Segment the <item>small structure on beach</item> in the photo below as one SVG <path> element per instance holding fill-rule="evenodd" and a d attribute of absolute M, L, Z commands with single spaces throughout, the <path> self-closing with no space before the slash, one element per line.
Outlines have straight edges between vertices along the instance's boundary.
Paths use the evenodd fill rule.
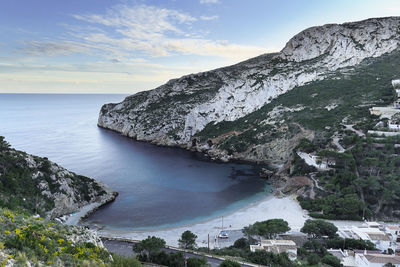
<path fill-rule="evenodd" d="M 263 250 L 274 253 L 281 253 L 286 252 L 288 255 L 289 259 L 293 261 L 297 258 L 297 247 L 295 242 L 291 240 L 263 240 L 262 239 L 261 244 L 254 245 L 250 245 L 250 249 L 253 253 L 257 250 Z"/>

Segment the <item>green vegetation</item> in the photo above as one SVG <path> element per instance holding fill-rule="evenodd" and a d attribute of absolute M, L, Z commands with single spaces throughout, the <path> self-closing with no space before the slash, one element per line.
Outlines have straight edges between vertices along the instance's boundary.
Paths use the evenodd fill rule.
<path fill-rule="evenodd" d="M 331 223 L 320 220 L 307 220 L 304 225 L 301 231 L 310 235 L 309 240 L 301 247 L 297 249 L 297 260 L 292 263 L 285 252 L 280 254 L 259 250 L 251 253 L 249 245 L 255 243 L 256 239 L 252 239 L 252 234 L 249 234 L 248 229 L 254 228 L 254 225 L 250 225 L 244 232 L 246 233 L 246 238 L 238 239 L 233 246 L 225 248 L 211 250 L 212 254 L 220 256 L 227 256 L 239 260 L 269 266 L 341 266 L 340 261 L 327 251 L 328 248 L 355 249 L 361 249 L 374 250 L 375 246 L 371 242 L 367 241 L 352 239 L 343 239 L 337 236 L 337 228 Z M 206 247 L 197 249 L 202 252 L 207 252 Z M 283 225 L 280 221 L 278 225 Z"/>
<path fill-rule="evenodd" d="M 12 210 L 25 210 L 31 213 L 37 213 L 43 216 L 49 211 L 54 208 L 54 198 L 51 196 L 57 193 L 65 193 L 58 182 L 58 176 L 57 172 L 53 170 L 53 165 L 48 159 L 29 155 L 23 152 L 12 149 L 8 143 L 0 135 L 0 207 L 8 208 Z M 72 181 L 72 186 L 78 201 L 88 201 L 94 196 L 100 196 L 105 193 L 93 179 L 72 173 L 66 177 Z M 43 183 L 47 184 L 50 196 L 43 194 L 44 189 L 41 187 Z M 34 179 L 35 175 L 39 177 Z"/>
<path fill-rule="evenodd" d="M 310 211 L 312 216 L 319 218 L 354 219 L 360 220 L 363 218 L 397 218 L 399 215 L 395 212 L 398 208 L 400 204 L 400 161 L 399 150 L 394 146 L 399 138 L 384 138 L 377 140 L 369 136 L 365 139 L 348 137 L 347 143 L 352 145 L 352 148 L 344 153 L 337 153 L 333 151 L 323 150 L 318 153 L 321 157 L 325 157 L 336 161 L 336 165 L 330 171 L 320 172 L 316 175 L 320 185 L 325 189 L 318 191 L 317 198 L 311 199 L 300 197 L 298 198 L 302 207 Z"/>
<path fill-rule="evenodd" d="M 188 249 L 194 249 L 196 246 L 196 241 L 197 235 L 188 230 L 184 232 L 183 232 L 180 239 L 178 240 L 180 249 L 181 248 Z"/>
<path fill-rule="evenodd" d="M 124 257 L 116 254 L 112 254 L 113 262 L 112 260 L 111 267 L 139 267 L 143 266 L 138 260 L 136 257 Z"/>
<path fill-rule="evenodd" d="M 325 80 L 312 82 L 303 86 L 297 87 L 274 99 L 262 108 L 239 119 L 231 122 L 210 123 L 200 132 L 196 136 L 203 142 L 211 138 L 224 136 L 216 146 L 231 153 L 245 151 L 256 145 L 264 144 L 277 139 L 291 139 L 299 130 L 298 125 L 314 131 L 319 136 L 323 137 L 322 141 L 326 143 L 335 131 L 340 129 L 340 124 L 344 118 L 350 123 L 357 123 L 365 129 L 377 122 L 376 117 L 370 115 L 368 108 L 376 105 L 383 106 L 392 103 L 396 98 L 390 81 L 397 77 L 400 70 L 398 63 L 400 59 L 400 51 L 395 51 L 378 58 L 365 60 L 359 65 L 351 69 L 346 69 L 332 73 Z M 267 125 L 266 120 L 270 119 L 270 112 L 275 109 L 279 111 L 275 118 L 271 118 L 276 123 Z M 223 135 L 234 131 L 237 131 L 238 135 Z M 332 105 L 337 106 L 329 110 L 325 107 Z"/>
<path fill-rule="evenodd" d="M 334 237 L 336 238 L 329 239 L 326 241 L 326 245 L 328 248 L 343 249 L 354 249 L 365 250 L 363 249 L 370 250 L 374 250 L 375 246 L 371 241 L 367 240 L 367 241 L 359 239 L 344 239 L 340 237 Z"/>
<path fill-rule="evenodd" d="M 183 252 L 170 253 L 166 253 L 163 249 L 166 243 L 163 239 L 154 236 L 150 237 L 145 239 L 134 245 L 133 250 L 134 252 L 138 253 L 137 257 L 139 261 L 145 262 L 149 262 L 167 266 L 181 267 L 185 267 L 185 257 Z M 206 258 L 189 258 L 187 261 L 187 266 L 198 267 L 208 267 Z M 190 242 L 185 244 L 193 246 L 194 244 L 190 241 L 194 241 L 191 231 L 186 231 L 182 234 L 182 238 Z M 189 240 L 185 238 L 190 237 Z"/>
<path fill-rule="evenodd" d="M 68 226 L 42 218 L 54 207 L 53 193 L 66 193 L 56 181 L 61 178 L 69 180 L 71 188 L 74 192 L 77 201 L 90 201 L 92 197 L 101 196 L 106 192 L 92 179 L 72 173 L 66 174 L 64 170 L 47 159 L 29 155 L 23 152 L 15 150 L 0 135 L 0 253 L 0 266 L 5 266 L 12 261 L 18 266 L 27 266 L 28 263 L 39 266 L 130 266 L 141 266 L 138 260 L 133 258 L 126 258 L 115 255 L 111 258 L 109 252 L 103 248 L 96 245 L 99 240 L 84 228 Z M 41 193 L 47 189 L 50 196 Z M 46 189 L 41 188 L 43 184 L 49 185 Z"/>
<path fill-rule="evenodd" d="M 191 258 L 187 259 L 187 267 L 207 267 L 211 265 L 207 264 L 207 259 L 203 257 L 204 258 Z"/>
<path fill-rule="evenodd" d="M 23 213 L 15 212 L 5 209 L 0 209 L 0 249 L 5 251 L 12 256 L 8 259 L 4 259 L 0 266 L 13 258 L 23 265 L 27 259 L 36 264 L 43 263 L 50 266 L 57 265 L 61 262 L 66 266 L 75 266 L 85 264 L 91 266 L 99 266 L 111 263 L 109 253 L 104 249 L 96 246 L 84 238 L 79 239 L 79 237 L 77 242 L 77 237 L 83 234 L 82 229 L 77 227 L 69 227 L 43 219 L 40 217 L 35 218 Z"/>
<path fill-rule="evenodd" d="M 336 236 L 336 232 L 338 231 L 338 228 L 334 225 L 332 223 L 321 220 L 313 220 L 307 219 L 303 227 L 301 228 L 301 232 L 306 233 L 314 238 L 319 238 L 325 236 L 332 238 Z"/>
<path fill-rule="evenodd" d="M 246 227 L 244 227 L 243 232 L 246 236 L 251 236 L 256 235 L 262 237 L 266 239 L 272 239 L 276 238 L 277 234 L 283 233 L 289 231 L 290 229 L 287 222 L 285 220 L 281 219 L 271 219 L 264 221 L 255 223 Z"/>
<path fill-rule="evenodd" d="M 133 247 L 133 251 L 139 254 L 139 258 L 141 261 L 145 261 L 150 260 L 150 263 L 152 258 L 160 252 L 163 247 L 164 249 L 166 242 L 162 239 L 154 236 L 150 237 L 149 235 L 149 237 L 143 240 L 138 243 Z"/>
<path fill-rule="evenodd" d="M 218 266 L 221 267 L 239 267 L 242 266 L 238 263 L 234 261 L 230 260 L 225 260 Z"/>

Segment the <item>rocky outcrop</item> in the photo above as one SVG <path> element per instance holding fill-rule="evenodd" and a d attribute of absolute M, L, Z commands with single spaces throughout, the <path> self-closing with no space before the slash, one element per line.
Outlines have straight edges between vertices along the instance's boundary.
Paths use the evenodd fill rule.
<path fill-rule="evenodd" d="M 92 203 L 98 203 L 101 205 L 113 201 L 117 195 L 110 188 L 101 182 L 87 177 L 78 175 L 50 161 L 49 173 L 50 171 L 50 180 L 43 178 L 48 175 L 39 170 L 42 163 L 40 161 L 34 159 L 32 155 L 26 154 L 25 159 L 32 171 L 32 178 L 38 181 L 38 186 L 43 196 L 54 202 L 54 208 L 46 212 L 48 218 L 55 218 L 60 216 L 77 212 L 82 208 Z"/>
<path fill-rule="evenodd" d="M 38 213 L 50 219 L 79 211 L 83 207 L 95 203 L 99 206 L 115 199 L 116 195 L 111 189 L 102 183 L 93 179 L 73 173 L 47 159 L 31 155 L 24 152 L 12 149 L 5 141 L 3 137 L 0 137 L 0 195 L 3 205 L 13 208 L 20 208 L 25 209 L 33 213 Z"/>
<path fill-rule="evenodd" d="M 100 112 L 98 125 L 121 133 L 130 137 L 163 145 L 189 147 L 193 146 L 194 135 L 198 133 L 208 125 L 224 121 L 234 121 L 259 109 L 287 91 L 310 82 L 324 79 L 336 70 L 357 65 L 366 58 L 378 57 L 399 47 L 400 39 L 400 17 L 389 17 L 342 24 L 331 24 L 307 29 L 294 36 L 279 53 L 262 55 L 232 66 L 201 73 L 188 75 L 171 81 L 153 90 L 139 93 L 128 97 L 121 103 L 104 105 Z M 245 160 L 253 160 L 250 155 L 258 158 L 268 150 L 270 154 L 276 154 L 279 158 L 285 151 L 290 153 L 291 143 L 279 142 L 275 144 L 271 143 L 255 148 L 263 151 L 244 155 Z M 217 150 L 209 152 L 225 159 L 226 151 Z M 241 159 L 240 155 L 234 158 Z"/>

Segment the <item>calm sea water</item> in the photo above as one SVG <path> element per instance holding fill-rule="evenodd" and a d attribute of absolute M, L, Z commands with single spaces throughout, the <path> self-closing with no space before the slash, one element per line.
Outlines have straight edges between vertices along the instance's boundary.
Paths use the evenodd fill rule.
<path fill-rule="evenodd" d="M 61 95 L 31 94 L 0 94 L 0 135 L 5 137 L 15 148 L 35 155 L 44 156 L 74 172 L 101 180 L 120 194 L 116 200 L 88 217 L 87 222 L 95 223 L 110 229 L 153 229 L 167 226 L 180 225 L 220 216 L 249 204 L 265 196 L 268 190 L 266 184 L 257 177 L 255 167 L 233 163 L 224 164 L 207 161 L 202 155 L 179 149 L 159 147 L 127 138 L 117 133 L 96 127 L 98 113 L 102 104 L 121 101 L 126 96 L 120 95 Z"/>

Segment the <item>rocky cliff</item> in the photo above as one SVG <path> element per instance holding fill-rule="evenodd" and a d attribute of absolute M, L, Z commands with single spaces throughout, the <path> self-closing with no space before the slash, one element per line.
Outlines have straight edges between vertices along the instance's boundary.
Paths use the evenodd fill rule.
<path fill-rule="evenodd" d="M 54 163 L 45 158 L 34 156 L 21 151 L 12 149 L 2 136 L 0 139 L 0 206 L 6 207 L 12 209 L 22 208 L 33 213 L 38 213 L 49 218 L 53 218 L 72 213 L 78 211 L 83 207 L 92 203 L 104 204 L 115 199 L 115 194 L 106 185 L 93 179 L 73 173 Z"/>
<path fill-rule="evenodd" d="M 300 103 L 294 107 L 275 106 L 267 112 L 262 120 L 258 120 L 256 126 L 241 127 L 248 121 L 242 121 L 238 127 L 226 127 L 227 123 L 231 126 L 240 119 L 255 113 L 293 89 L 328 79 L 334 80 L 344 78 L 363 62 L 396 51 L 400 42 L 400 17 L 387 17 L 342 24 L 331 24 L 307 29 L 294 36 L 279 53 L 267 54 L 231 66 L 197 74 L 193 74 L 172 80 L 153 90 L 142 92 L 128 97 L 121 103 L 104 105 L 100 111 L 98 126 L 110 129 L 139 140 L 150 141 L 157 144 L 187 147 L 197 146 L 218 158 L 232 158 L 256 161 L 275 159 L 276 163 L 283 163 L 288 157 L 296 142 L 304 137 L 314 138 L 315 129 L 306 128 L 296 123 L 289 124 L 279 123 L 282 119 L 282 114 L 304 110 L 309 103 Z M 260 134 L 259 142 L 233 151 L 225 142 L 229 138 L 231 143 L 245 132 L 250 135 L 249 128 L 255 131 L 253 135 Z M 333 109 L 341 104 L 332 100 L 327 106 L 332 105 Z M 271 132 L 275 133 L 271 139 Z"/>

